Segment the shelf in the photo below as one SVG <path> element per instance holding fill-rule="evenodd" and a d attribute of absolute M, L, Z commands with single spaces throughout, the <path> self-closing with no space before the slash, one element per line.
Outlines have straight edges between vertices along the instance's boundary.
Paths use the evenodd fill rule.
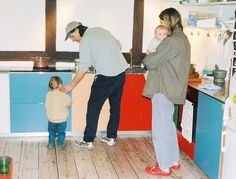
<path fill-rule="evenodd" d="M 192 30 L 197 29 L 198 29 L 210 31 L 212 30 L 219 31 L 226 31 L 227 30 L 232 32 L 236 32 L 236 29 L 228 29 L 224 28 L 212 27 L 204 27 L 190 26 L 185 26 L 182 28 L 187 29 L 194 29 Z M 234 43 L 236 40 L 233 40 Z"/>
<path fill-rule="evenodd" d="M 214 27 L 205 27 L 191 26 L 185 26 L 182 28 L 187 29 L 196 29 L 209 30 L 225 30 L 220 28 Z"/>
<path fill-rule="evenodd" d="M 221 5 L 236 5 L 236 1 L 229 1 L 225 2 L 216 2 L 202 3 L 183 3 L 180 5 L 191 6 L 206 6 Z"/>

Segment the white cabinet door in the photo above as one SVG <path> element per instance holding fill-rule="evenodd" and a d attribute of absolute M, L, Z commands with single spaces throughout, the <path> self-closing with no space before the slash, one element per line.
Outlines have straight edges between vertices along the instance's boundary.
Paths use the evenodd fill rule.
<path fill-rule="evenodd" d="M 5 133 L 10 133 L 10 99 L 9 90 L 10 92 L 9 85 L 9 74 L 7 73 L 0 73 L 0 83 L 1 81 L 0 88 L 0 125 L 0 134 Z"/>
<path fill-rule="evenodd" d="M 235 179 L 235 169 L 236 149 L 236 121 L 230 121 L 228 124 L 226 137 L 225 144 L 225 150 L 223 162 L 223 170 L 222 179 Z"/>

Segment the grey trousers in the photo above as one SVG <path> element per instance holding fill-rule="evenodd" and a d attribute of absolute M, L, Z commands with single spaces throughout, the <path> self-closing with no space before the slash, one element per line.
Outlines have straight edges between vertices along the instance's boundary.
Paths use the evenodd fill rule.
<path fill-rule="evenodd" d="M 170 168 L 173 164 L 174 162 L 178 162 L 179 160 L 179 148 L 177 138 L 176 129 L 175 125 L 173 121 L 174 108 L 174 104 L 170 101 L 161 93 L 158 93 L 153 96 L 152 101 L 152 138 L 155 152 L 157 161 L 161 169 L 165 169 Z"/>

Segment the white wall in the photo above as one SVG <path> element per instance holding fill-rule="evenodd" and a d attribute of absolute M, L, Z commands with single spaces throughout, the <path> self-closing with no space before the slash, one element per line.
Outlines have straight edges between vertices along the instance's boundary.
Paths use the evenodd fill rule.
<path fill-rule="evenodd" d="M 0 23 L 1 21 L 0 30 L 0 51 L 45 51 L 45 0 L 0 0 Z"/>
<path fill-rule="evenodd" d="M 65 34 L 65 28 L 68 23 L 73 20 L 80 21 L 85 25 L 89 27 L 94 27 L 99 26 L 105 28 L 111 32 L 121 43 L 123 52 L 128 52 L 132 47 L 133 20 L 133 14 L 134 0 L 65 0 L 57 0 L 57 36 L 56 51 L 73 51 L 77 52 L 80 46 L 76 43 L 74 43 L 70 40 L 64 42 Z"/>
<path fill-rule="evenodd" d="M 186 28 L 184 31 L 188 37 L 191 44 L 191 63 L 193 63 L 197 65 L 197 69 L 200 73 L 204 69 L 207 63 L 208 63 L 211 69 L 215 69 L 214 65 L 216 64 L 221 68 L 219 69 L 224 69 L 229 70 L 230 64 L 230 56 L 232 56 L 233 52 L 229 50 L 229 44 L 232 48 L 232 45 L 230 39 L 224 46 L 224 41 L 226 33 L 224 32 L 225 31 L 200 29 Z"/>
<path fill-rule="evenodd" d="M 191 63 L 196 64 L 197 71 L 201 72 L 205 65 L 205 61 L 208 60 L 213 69 L 215 64 L 218 64 L 220 68 L 228 70 L 230 63 L 230 58 L 228 57 L 230 52 L 225 48 L 229 47 L 223 45 L 223 42 L 220 36 L 225 35 L 222 31 L 210 29 L 188 28 L 184 28 L 185 33 L 188 37 L 191 44 Z M 234 10 L 236 9 L 236 5 L 220 5 L 198 6 L 180 5 L 177 0 L 145 0 L 144 30 L 143 48 L 143 52 L 146 52 L 147 46 L 153 36 L 154 27 L 159 24 L 159 18 L 158 16 L 161 11 L 167 8 L 172 7 L 176 8 L 180 13 L 182 17 L 183 23 L 185 25 L 187 24 L 188 12 L 194 10 L 203 13 L 214 13 L 216 17 L 234 17 Z"/>
<path fill-rule="evenodd" d="M 65 27 L 69 21 L 74 20 L 80 21 L 90 27 L 100 26 L 109 30 L 119 39 L 123 46 L 122 52 L 128 52 L 132 46 L 133 20 L 133 12 L 134 0 L 57 0 L 56 51 L 79 51 L 79 45 L 70 41 L 64 41 L 65 33 Z M 1 24 L 0 33 L 0 51 L 45 51 L 45 0 L 0 0 L 0 20 Z M 159 23 L 159 13 L 164 9 L 170 7 L 175 7 L 181 14 L 183 19 L 183 23 L 186 23 L 189 11 L 194 10 L 202 12 L 207 12 L 216 13 L 216 16 L 228 17 L 233 15 L 236 5 L 212 6 L 192 6 L 180 5 L 177 0 L 144 0 L 144 18 L 143 41 L 143 52 L 146 52 L 147 46 L 154 34 L 154 29 Z M 220 67 L 226 69 L 228 61 L 222 61 L 224 55 L 219 46 L 216 35 L 219 32 L 210 32 L 210 37 L 207 37 L 208 30 L 190 29 L 184 29 L 191 43 L 192 49 L 192 56 L 191 61 L 196 64 L 199 71 L 203 69 L 206 57 L 210 59 L 212 65 L 219 63 Z M 215 52 L 218 48 L 220 52 Z"/>

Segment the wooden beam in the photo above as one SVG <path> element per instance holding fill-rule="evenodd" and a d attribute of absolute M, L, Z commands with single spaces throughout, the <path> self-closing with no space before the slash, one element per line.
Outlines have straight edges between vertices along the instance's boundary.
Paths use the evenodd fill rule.
<path fill-rule="evenodd" d="M 144 0 L 134 0 L 134 6 L 133 23 L 133 33 L 132 50 L 132 58 L 133 62 L 132 63 L 134 67 L 139 65 L 140 67 L 143 56 L 142 52 L 143 36 L 143 28 L 144 10 Z"/>
<path fill-rule="evenodd" d="M 56 0 L 45 0 L 46 6 L 46 32 L 45 45 L 46 49 L 45 50 L 47 55 L 50 57 L 54 58 L 56 50 Z"/>

